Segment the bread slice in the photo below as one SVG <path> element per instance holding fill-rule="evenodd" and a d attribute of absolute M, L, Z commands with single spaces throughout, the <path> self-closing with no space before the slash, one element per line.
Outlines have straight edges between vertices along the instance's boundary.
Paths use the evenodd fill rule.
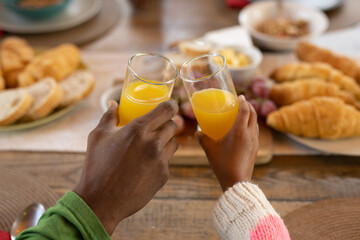
<path fill-rule="evenodd" d="M 28 110 L 31 106 L 33 99 L 31 95 L 24 89 L 17 89 L 15 90 L 5 90 L 0 93 L 0 126 L 3 126 L 11 124 L 15 122 L 23 116 Z"/>
<path fill-rule="evenodd" d="M 206 43 L 202 41 L 191 40 L 189 41 L 185 41 L 179 42 L 178 47 L 181 53 L 184 55 L 192 58 L 198 56 L 209 53 L 211 51 L 212 47 L 212 45 L 208 43 Z"/>
<path fill-rule="evenodd" d="M 78 70 L 62 81 L 59 84 L 63 91 L 63 97 L 60 103 L 60 107 L 64 107 L 78 102 L 87 97 L 91 92 L 94 86 L 94 82 L 95 82 L 93 74 L 91 72 L 84 70 Z"/>
<path fill-rule="evenodd" d="M 31 107 L 25 115 L 22 120 L 27 121 L 34 120 L 45 117 L 52 112 L 55 108 L 59 106 L 61 100 L 63 95 L 63 91 L 55 80 L 51 77 L 47 77 L 31 86 L 27 88 L 27 89 L 30 94 L 34 99 L 34 101 Z"/>

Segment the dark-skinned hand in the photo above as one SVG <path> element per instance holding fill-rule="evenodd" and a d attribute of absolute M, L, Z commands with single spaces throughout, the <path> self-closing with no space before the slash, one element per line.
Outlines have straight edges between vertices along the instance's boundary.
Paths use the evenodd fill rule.
<path fill-rule="evenodd" d="M 239 96 L 239 109 L 238 114 L 231 130 L 220 140 L 216 141 L 198 131 L 196 135 L 207 156 L 209 163 L 217 178 L 224 192 L 225 191 L 236 183 L 241 182 L 250 181 L 251 179 L 257 152 L 259 145 L 258 139 L 257 118 L 256 113 L 251 104 L 247 102 L 243 96 Z"/>
<path fill-rule="evenodd" d="M 177 129 L 175 123 L 171 120 L 178 111 L 178 107 L 174 100 L 162 103 L 149 113 L 132 121 L 124 127 L 118 128 L 117 102 L 111 101 L 108 110 L 103 116 L 98 125 L 89 135 L 85 163 L 80 181 L 73 190 L 82 198 L 97 216 L 110 236 L 120 221 L 138 211 L 147 204 L 167 181 L 169 174 L 168 162 L 178 148 L 177 142 L 174 137 Z"/>

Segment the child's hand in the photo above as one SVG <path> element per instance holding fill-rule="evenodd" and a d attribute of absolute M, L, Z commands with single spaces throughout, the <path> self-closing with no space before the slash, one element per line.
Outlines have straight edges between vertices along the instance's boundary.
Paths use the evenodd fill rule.
<path fill-rule="evenodd" d="M 169 101 L 159 105 L 152 111 L 147 114 L 132 121 L 124 127 L 118 128 L 117 102 L 111 102 L 109 109 L 103 116 L 98 125 L 90 134 L 88 140 L 88 146 L 84 168 L 80 181 L 74 190 L 89 206 L 98 217 L 107 231 L 111 235 L 118 223 L 123 219 L 135 213 L 146 205 L 167 181 L 169 173 L 168 162 L 178 148 L 177 142 L 174 137 L 177 129 L 175 123 L 171 120 L 178 111 L 178 105 L 173 101 Z"/>
<path fill-rule="evenodd" d="M 195 133 L 206 154 L 210 164 L 223 190 L 224 191 L 238 182 L 250 181 L 251 179 L 257 152 L 259 145 L 258 139 L 257 118 L 256 112 L 250 104 L 241 96 L 239 99 L 240 102 L 238 115 L 231 130 L 220 140 L 216 141 L 205 135 L 199 132 Z"/>

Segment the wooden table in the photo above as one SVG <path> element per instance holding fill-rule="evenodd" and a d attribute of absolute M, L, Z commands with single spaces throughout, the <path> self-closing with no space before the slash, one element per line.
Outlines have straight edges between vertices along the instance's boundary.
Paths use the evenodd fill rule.
<path fill-rule="evenodd" d="M 212 224 L 211 213 L 212 209 L 222 192 L 212 171 L 207 166 L 170 166 L 170 181 L 143 210 L 121 223 L 113 235 L 113 239 L 219 239 Z M 161 51 L 170 43 L 178 39 L 200 37 L 207 31 L 236 24 L 238 10 L 229 9 L 219 0 L 172 0 L 156 1 L 144 0 L 140 8 L 131 11 L 131 6 L 124 3 L 129 15 L 124 16 L 115 29 L 103 38 L 84 47 L 84 50 L 101 51 L 133 51 L 144 50 Z M 325 199 L 347 197 L 360 197 L 360 158 L 337 156 L 275 156 L 270 164 L 255 168 L 253 180 L 261 187 L 274 206 L 282 216 L 295 209 L 310 203 Z M 79 179 L 83 165 L 84 153 L 32 152 L 0 152 L 0 167 L 19 169 L 31 174 L 49 185 L 60 197 L 74 186 Z M 359 8 L 358 0 L 349 0 L 341 11 L 345 14 L 351 2 Z"/>

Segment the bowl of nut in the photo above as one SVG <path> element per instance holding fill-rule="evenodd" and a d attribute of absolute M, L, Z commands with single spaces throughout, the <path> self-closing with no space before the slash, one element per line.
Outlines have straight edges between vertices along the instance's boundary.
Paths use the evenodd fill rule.
<path fill-rule="evenodd" d="M 318 36 L 325 32 L 329 25 L 329 21 L 326 15 L 319 10 L 293 2 L 285 1 L 280 6 L 281 0 L 272 0 L 268 1 L 258 1 L 249 5 L 242 10 L 239 15 L 239 23 L 249 31 L 256 45 L 268 49 L 281 51 L 290 50 L 294 50 L 299 42 L 313 38 Z"/>

